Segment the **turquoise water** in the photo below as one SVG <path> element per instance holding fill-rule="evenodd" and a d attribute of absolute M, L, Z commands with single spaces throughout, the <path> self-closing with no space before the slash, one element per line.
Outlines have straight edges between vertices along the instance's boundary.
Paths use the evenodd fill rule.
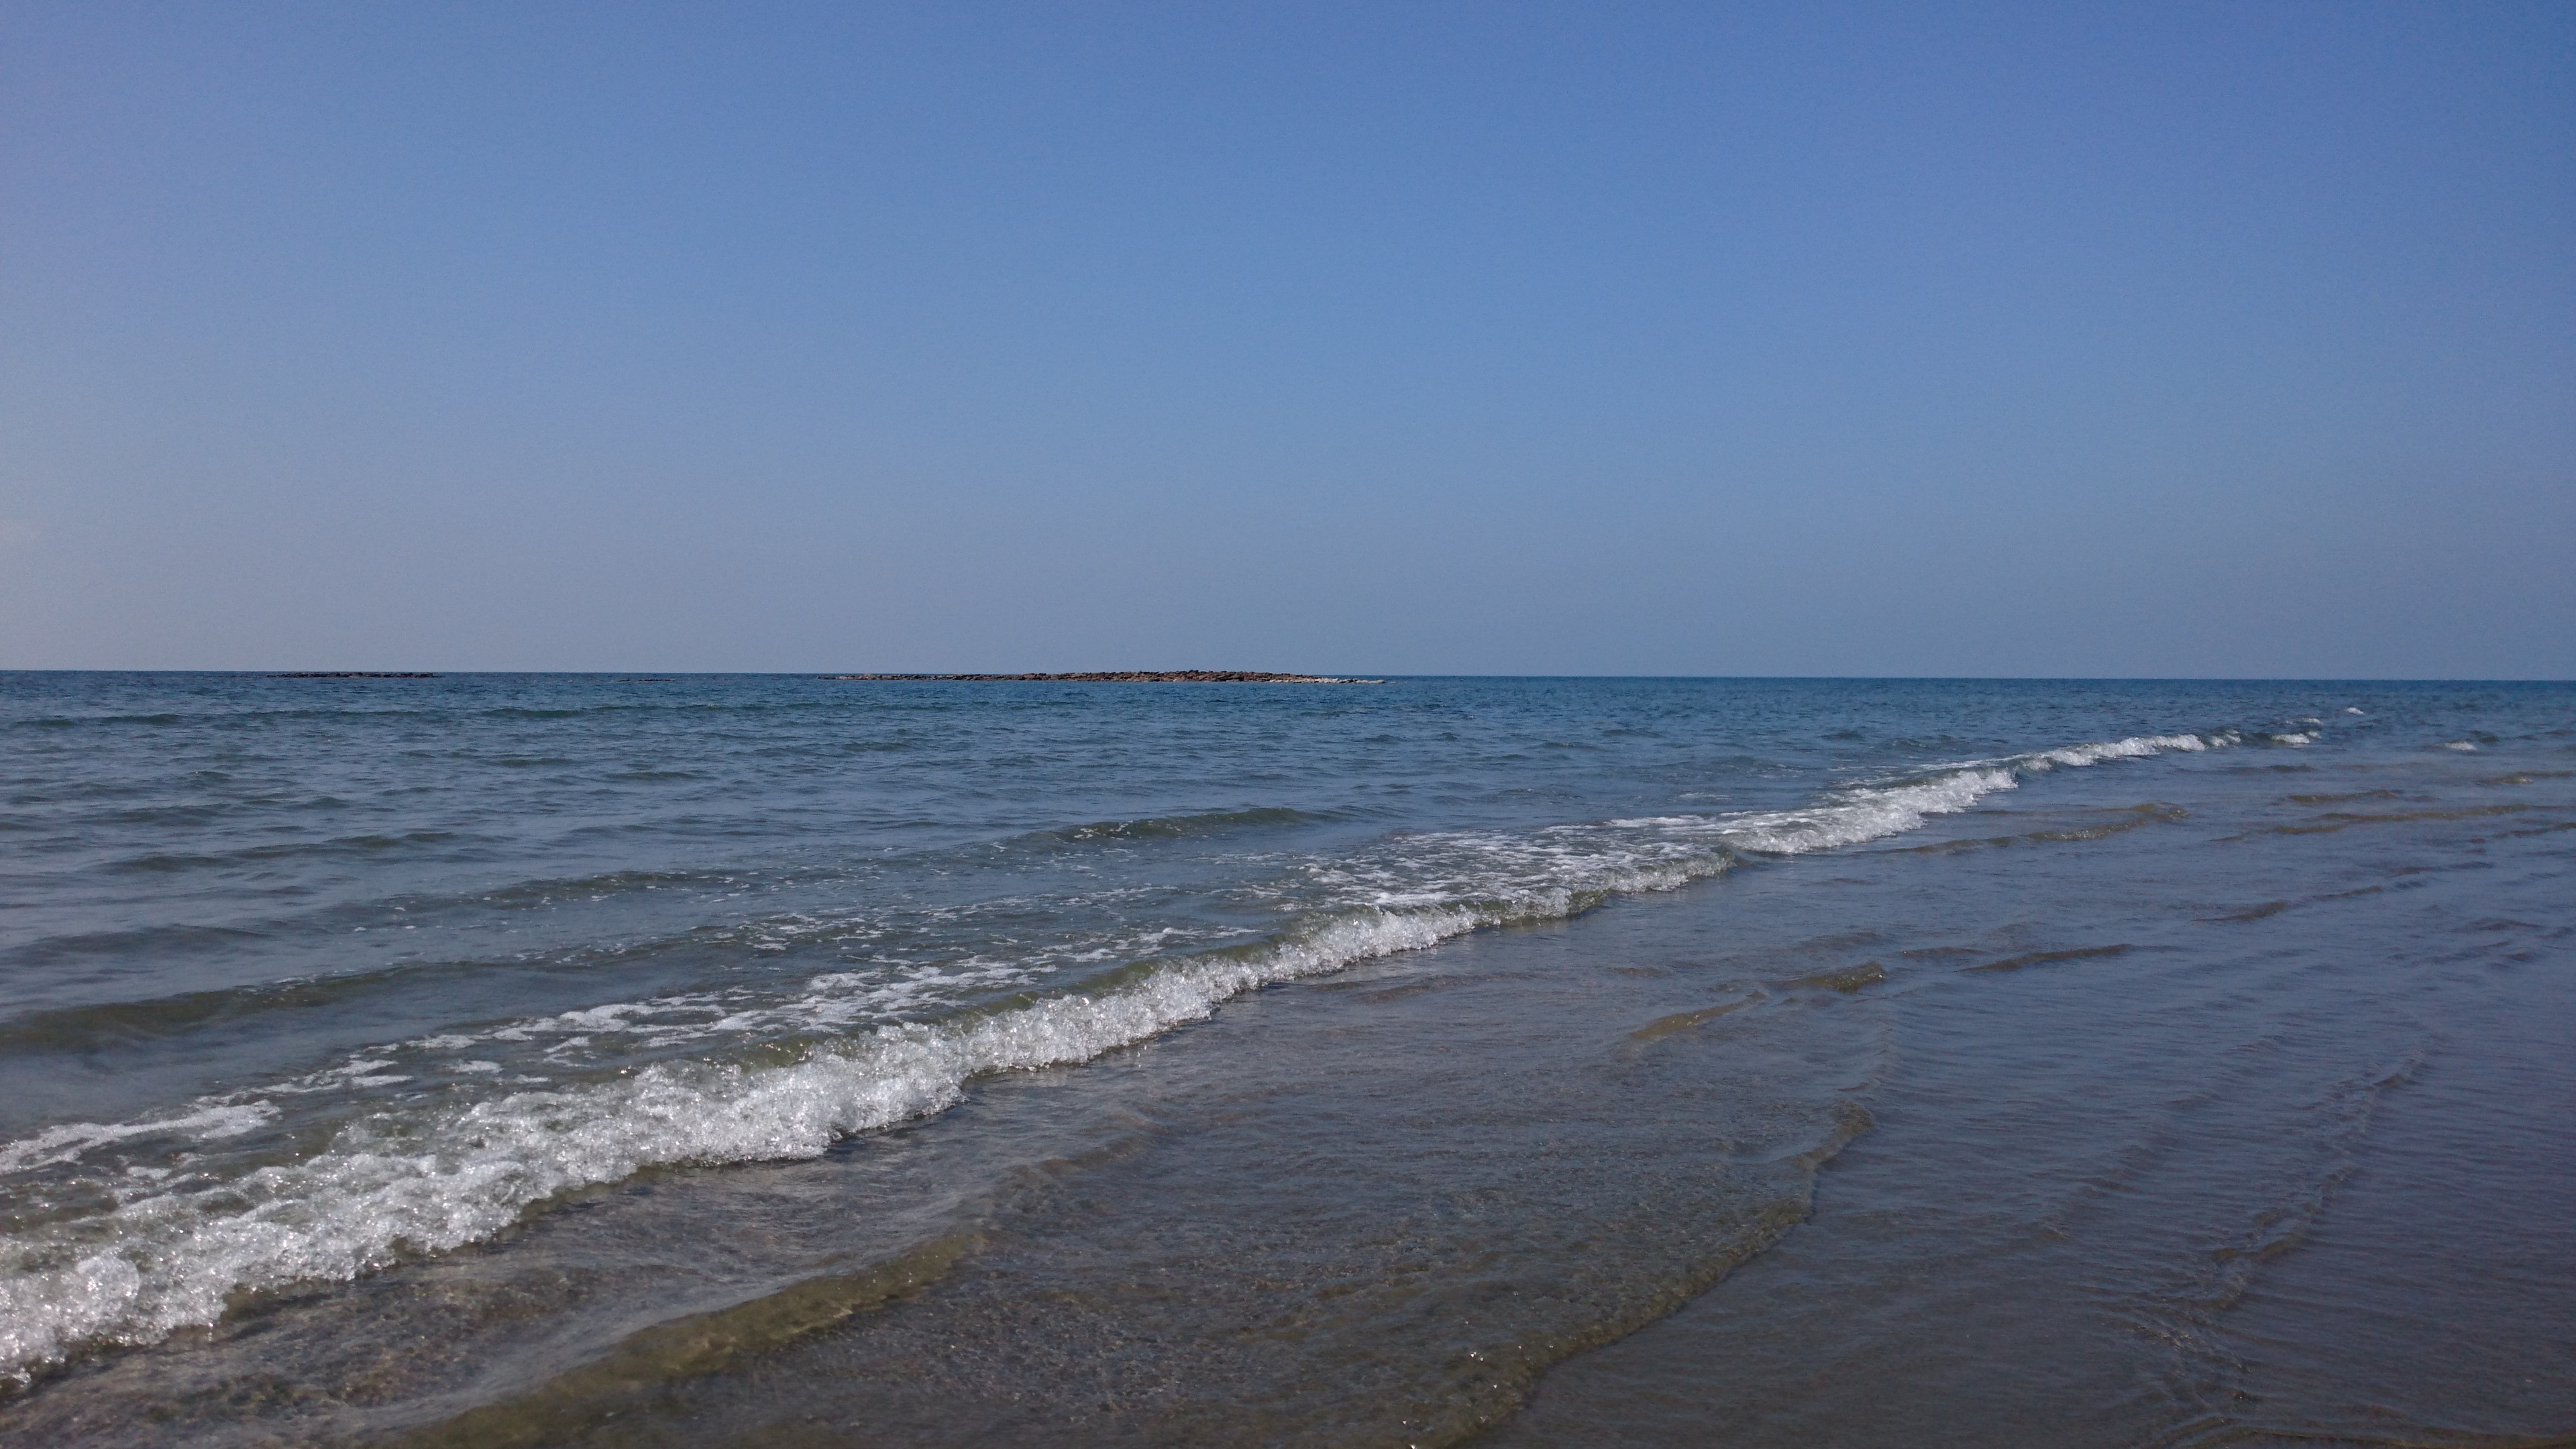
<path fill-rule="evenodd" d="M 116 1442 L 576 1442 L 1449 1442 L 1485 1432 L 1537 1442 L 2239 1442 L 2264 1433 L 2487 1444 L 2576 1432 L 2563 1362 L 2571 1258 L 2544 1229 L 2576 1208 L 2566 1149 L 2576 688 L 2474 685 L 1431 679 L 1352 685 L 921 683 L 767 677 L 458 676 L 425 680 L 12 674 L 0 684 L 0 1368 L 16 1376 L 0 1438 Z M 1884 1414 L 1832 1386 L 1863 1370 L 1889 1387 Z"/>

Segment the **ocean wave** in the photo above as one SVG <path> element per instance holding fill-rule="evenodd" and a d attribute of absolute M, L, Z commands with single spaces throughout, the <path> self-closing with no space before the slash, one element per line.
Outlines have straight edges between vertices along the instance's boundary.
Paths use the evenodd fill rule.
<path fill-rule="evenodd" d="M 1286 807 L 1254 807 L 1241 809 L 1203 812 L 1128 820 L 1107 820 L 1036 832 L 1034 838 L 1060 842 L 1126 841 L 1195 838 L 1328 821 L 1338 817 L 1328 813 L 1308 812 Z"/>
<path fill-rule="evenodd" d="M 367 858 L 397 851 L 460 847 L 466 851 L 496 843 L 493 837 L 448 830 L 416 830 L 393 835 L 371 834 L 252 846 L 226 852 L 186 854 L 159 852 L 104 861 L 91 868 L 104 873 L 162 875 L 199 870 L 226 870 L 302 859 Z"/>
<path fill-rule="evenodd" d="M 2175 734 L 2169 735 L 2132 737 L 2113 742 L 2090 744 L 2043 752 L 2023 757 L 2024 768 L 2036 771 L 2058 766 L 2082 767 L 2118 759 L 2139 758 L 2169 751 L 2196 752 L 2210 748 L 2212 741 L 2197 735 Z"/>
<path fill-rule="evenodd" d="M 200 1141 L 231 1137 L 254 1130 L 275 1117 L 275 1109 L 267 1103 L 216 1103 L 199 1105 L 183 1113 L 116 1124 L 81 1123 L 58 1125 L 32 1137 L 0 1145 L 0 1174 L 71 1161 L 95 1148 L 144 1137 L 180 1137 Z"/>
<path fill-rule="evenodd" d="M 1722 872 L 1747 855 L 1795 855 L 1832 850 L 1900 834 L 2048 770 L 2210 748 L 2221 736 L 2165 735 L 2076 746 L 1849 786 L 1792 811 L 1634 818 L 1513 833 L 1454 831 L 1395 837 L 1373 853 L 1308 864 L 1290 927 L 1250 943 L 1155 954 L 1056 990 L 1029 989 L 934 1020 L 848 1026 L 881 1006 L 882 977 L 815 976 L 800 995 L 755 1006 L 709 997 L 619 1003 L 365 1052 L 328 1072 L 122 1124 L 71 1123 L 0 1147 L 0 1174 L 55 1168 L 139 1137 L 235 1137 L 269 1125 L 282 1098 L 410 1081 L 405 1056 L 482 1050 L 491 1042 L 686 1028 L 710 1055 L 655 1061 L 591 1082 L 519 1088 L 482 1059 L 454 1061 L 451 1070 L 491 1085 L 480 1099 L 436 1098 L 352 1117 L 320 1150 L 240 1171 L 90 1185 L 113 1206 L 40 1221 L 0 1241 L 0 1372 L 20 1378 L 86 1344 L 142 1343 L 218 1318 L 235 1296 L 305 1280 L 349 1279 L 412 1253 L 437 1253 L 493 1236 L 551 1197 L 660 1166 L 813 1158 L 842 1138 L 945 1110 L 981 1075 L 1081 1063 L 1200 1019 L 1246 991 L 1432 945 L 1483 928 L 1578 915 L 1613 895 L 1666 890 Z M 775 1059 L 782 1032 L 809 1033 L 795 1060 Z M 774 1048 L 723 1060 L 723 1045 L 753 1040 Z"/>

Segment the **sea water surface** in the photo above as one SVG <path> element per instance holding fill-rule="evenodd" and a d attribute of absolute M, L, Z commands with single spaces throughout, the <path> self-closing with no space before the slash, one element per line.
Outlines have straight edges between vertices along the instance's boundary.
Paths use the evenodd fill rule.
<path fill-rule="evenodd" d="M 1739 1444 L 2576 1443 L 2576 689 L 2565 685 L 1437 679 L 1358 684 L 1107 684 L 465 675 L 424 680 L 14 673 L 0 693 L 0 1443 Z"/>

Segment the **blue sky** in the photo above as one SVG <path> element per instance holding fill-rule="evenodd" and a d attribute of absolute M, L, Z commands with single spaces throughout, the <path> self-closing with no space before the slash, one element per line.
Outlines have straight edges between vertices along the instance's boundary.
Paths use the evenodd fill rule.
<path fill-rule="evenodd" d="M 709 669 L 1302 668 L 1378 673 L 2570 676 L 2576 651 L 2576 6 L 2544 5 L 153 5 L 0 3 L 0 667 Z"/>

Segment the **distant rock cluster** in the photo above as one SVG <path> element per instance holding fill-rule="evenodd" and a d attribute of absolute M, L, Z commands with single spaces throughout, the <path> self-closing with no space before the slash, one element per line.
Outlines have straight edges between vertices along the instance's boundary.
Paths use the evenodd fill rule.
<path fill-rule="evenodd" d="M 823 676 L 838 680 L 927 681 L 1136 682 L 1356 684 L 1385 682 L 1381 680 L 1251 671 L 1182 670 L 1178 671 L 1122 671 L 1055 673 L 955 673 L 951 674 L 863 673 Z"/>
<path fill-rule="evenodd" d="M 266 677 L 281 679 L 418 679 L 439 678 L 439 674 L 427 672 L 329 671 L 297 671 L 272 674 Z"/>

